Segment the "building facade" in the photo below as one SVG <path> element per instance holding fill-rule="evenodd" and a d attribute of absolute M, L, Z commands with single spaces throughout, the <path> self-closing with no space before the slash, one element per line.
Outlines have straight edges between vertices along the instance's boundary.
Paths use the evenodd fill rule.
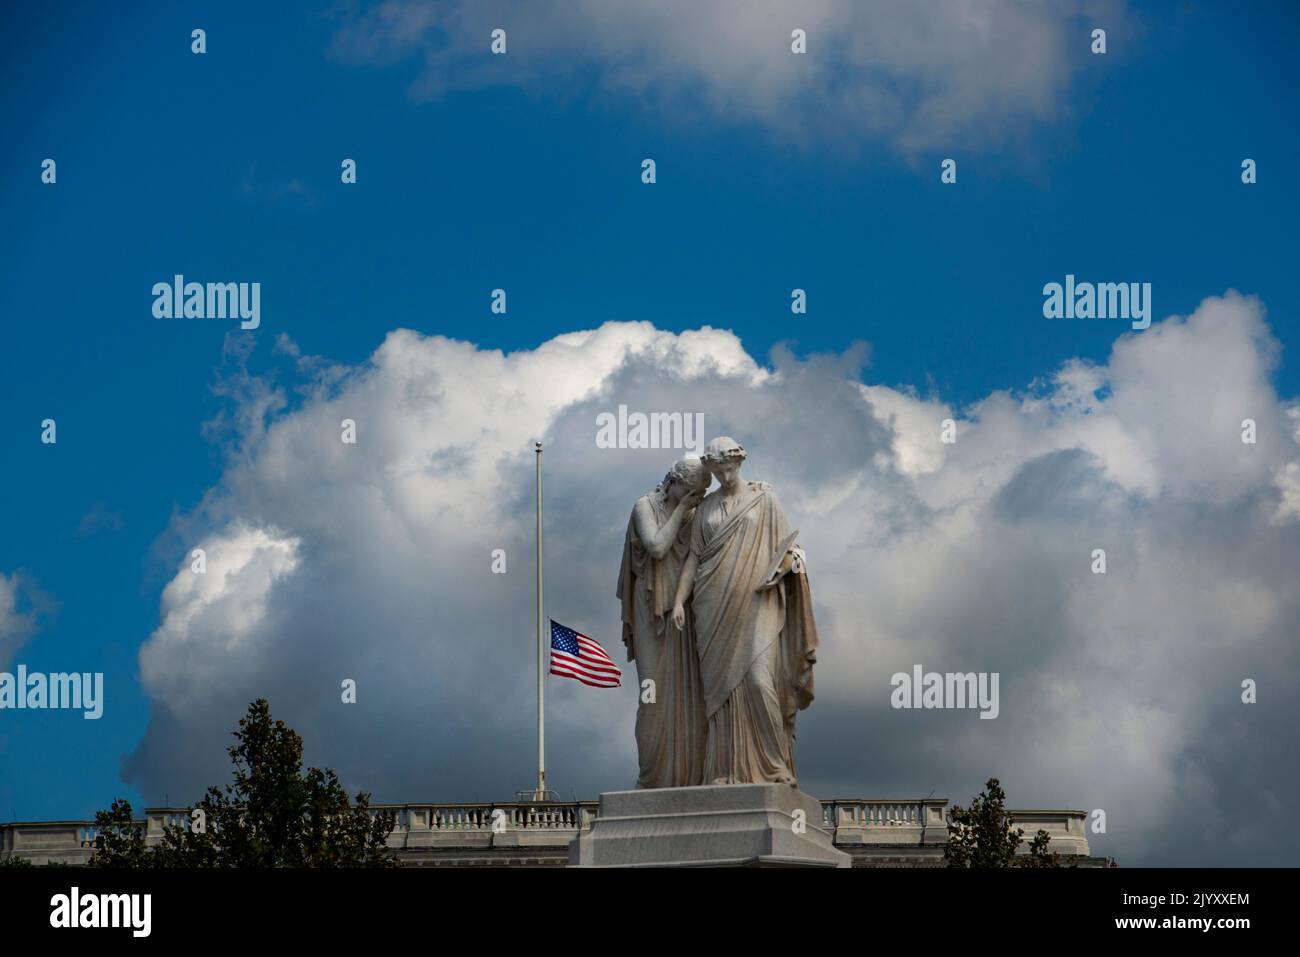
<path fill-rule="evenodd" d="M 396 824 L 387 841 L 405 867 L 535 867 L 566 866 L 570 842 L 591 824 L 598 811 L 597 801 L 517 801 L 492 803 L 374 805 L 373 810 L 395 812 Z M 835 846 L 851 855 L 853 867 L 941 867 L 947 835 L 948 803 L 946 799 L 900 800 L 822 800 L 823 826 L 831 833 Z M 19 857 L 35 864 L 87 865 L 97 832 L 94 821 L 60 821 L 0 824 L 0 862 Z M 1008 812 L 1025 832 L 1026 843 L 1040 828 L 1052 836 L 1048 850 L 1060 853 L 1062 866 L 1105 867 L 1108 859 L 1091 856 L 1085 832 L 1086 812 L 1073 810 L 1021 810 Z M 164 825 L 188 826 L 188 808 L 153 808 L 145 811 L 146 843 L 161 841 Z"/>

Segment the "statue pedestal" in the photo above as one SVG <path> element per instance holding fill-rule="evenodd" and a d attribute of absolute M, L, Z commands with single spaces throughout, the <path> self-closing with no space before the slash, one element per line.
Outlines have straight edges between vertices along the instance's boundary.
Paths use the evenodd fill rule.
<path fill-rule="evenodd" d="M 821 802 L 785 784 L 747 784 L 635 790 L 601 793 L 598 813 L 589 830 L 573 840 L 569 847 L 569 867 L 681 866 L 712 867 L 756 866 L 850 867 L 850 856 L 834 847 L 831 833 L 824 827 Z"/>

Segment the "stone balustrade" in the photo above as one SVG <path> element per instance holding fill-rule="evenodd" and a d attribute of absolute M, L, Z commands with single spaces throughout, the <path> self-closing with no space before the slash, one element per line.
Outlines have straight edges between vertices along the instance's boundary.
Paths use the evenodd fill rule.
<path fill-rule="evenodd" d="M 93 823 L 78 821 L 57 821 L 33 823 L 14 823 L 0 825 L 0 861 L 16 858 L 29 860 L 36 864 L 56 864 L 81 865 L 88 861 L 96 832 Z"/>
<path fill-rule="evenodd" d="M 822 802 L 826 826 L 833 828 L 837 846 L 860 845 L 936 845 L 941 848 L 947 839 L 946 816 L 947 802 L 944 798 L 903 801 L 877 800 L 835 800 Z"/>
<path fill-rule="evenodd" d="M 587 827 L 598 806 L 596 801 L 564 802 L 498 802 L 500 803 L 373 805 L 375 813 L 390 811 L 396 814 L 396 822 L 387 844 L 394 849 L 436 848 L 541 847 L 567 846 L 580 829 Z"/>
<path fill-rule="evenodd" d="M 589 826 L 598 809 L 598 801 L 554 802 L 505 802 L 371 805 L 374 813 L 393 811 L 396 821 L 387 843 L 406 863 L 422 865 L 503 863 L 508 864 L 563 864 L 569 842 Z M 934 798 L 905 800 L 846 799 L 821 801 L 824 827 L 831 831 L 835 845 L 852 854 L 858 866 L 932 866 L 940 864 L 947 837 L 948 800 Z M 92 821 L 0 824 L 0 861 L 13 857 L 24 858 L 36 864 L 54 863 L 80 865 L 88 862 L 97 830 Z M 1067 810 L 1021 810 L 1008 812 L 1025 833 L 1026 843 L 1041 828 L 1051 836 L 1049 848 L 1076 862 L 1098 866 L 1105 861 L 1091 857 L 1085 831 L 1086 812 Z M 142 822 L 150 846 L 161 840 L 164 825 L 187 827 L 191 816 L 188 808 L 149 808 Z"/>

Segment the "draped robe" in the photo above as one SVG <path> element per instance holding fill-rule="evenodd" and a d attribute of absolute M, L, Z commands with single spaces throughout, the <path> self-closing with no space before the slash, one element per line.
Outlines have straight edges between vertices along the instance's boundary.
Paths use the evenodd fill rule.
<path fill-rule="evenodd" d="M 770 484 L 750 481 L 730 500 L 718 490 L 706 497 L 696 511 L 690 544 L 698 562 L 692 601 L 707 729 L 703 781 L 709 784 L 796 782 L 793 742 L 796 713 L 813 701 L 813 670 L 818 640 L 806 574 L 784 574 L 774 587 L 758 591 L 791 529 Z"/>
<path fill-rule="evenodd" d="M 616 596 L 621 600 L 624 639 L 628 660 L 636 662 L 639 686 L 648 678 L 654 680 L 655 702 L 639 702 L 636 721 L 639 770 L 637 786 L 647 788 L 701 785 L 705 728 L 693 624 L 688 611 L 684 630 L 676 629 L 671 617 L 678 580 L 689 550 L 692 521 L 690 515 L 683 519 L 676 538 L 663 559 L 654 559 L 637 536 L 634 511 L 628 525 Z M 646 495 L 660 529 L 672 513 L 660 494 Z"/>

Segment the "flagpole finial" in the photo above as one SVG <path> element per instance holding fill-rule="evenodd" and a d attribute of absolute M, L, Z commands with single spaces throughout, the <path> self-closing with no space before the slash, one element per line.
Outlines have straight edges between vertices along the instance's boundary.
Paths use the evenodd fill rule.
<path fill-rule="evenodd" d="M 538 440 L 534 442 L 535 446 L 535 450 L 540 453 L 543 449 L 542 441 Z"/>

